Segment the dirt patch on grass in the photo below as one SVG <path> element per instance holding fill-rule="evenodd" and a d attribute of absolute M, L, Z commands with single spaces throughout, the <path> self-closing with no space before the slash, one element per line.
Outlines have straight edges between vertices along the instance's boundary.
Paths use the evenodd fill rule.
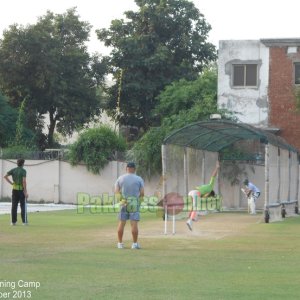
<path fill-rule="evenodd" d="M 176 220 L 175 229 L 175 235 L 172 234 L 172 220 L 169 220 L 167 224 L 167 236 L 164 232 L 164 228 L 165 224 L 161 217 L 153 220 L 143 220 L 143 215 L 139 225 L 139 240 L 146 240 L 150 241 L 156 239 L 174 238 L 187 239 L 197 239 L 216 240 L 225 238 L 231 236 L 245 234 L 248 227 L 258 223 L 264 222 L 263 218 L 263 214 L 260 213 L 256 215 L 250 215 L 246 213 L 238 213 L 235 212 L 231 213 L 216 213 L 200 216 L 199 220 L 193 223 L 193 231 L 189 230 L 186 224 L 186 220 Z M 117 236 L 117 221 L 115 226 L 101 230 L 98 229 L 93 233 L 94 237 L 98 237 L 107 243 L 115 243 Z M 131 241 L 131 235 L 130 224 L 129 221 L 125 228 L 124 235 L 124 241 Z"/>
<path fill-rule="evenodd" d="M 175 234 L 174 236 L 182 238 L 190 238 L 217 239 L 221 239 L 229 236 L 242 234 L 247 228 L 253 224 L 263 222 L 263 214 L 251 215 L 244 213 L 216 213 L 203 216 L 201 216 L 197 222 L 193 222 L 193 231 L 189 230 L 186 224 L 186 220 L 176 220 L 175 227 Z M 165 225 L 163 219 L 158 219 L 154 221 L 140 222 L 140 238 L 146 239 L 149 238 L 154 238 L 165 237 L 164 231 Z M 173 228 L 172 220 L 167 221 L 167 236 L 173 236 L 172 232 Z"/>
<path fill-rule="evenodd" d="M 139 224 L 139 240 L 143 246 L 146 244 L 150 244 L 158 239 L 171 239 L 190 240 L 194 239 L 213 240 L 223 239 L 235 235 L 243 235 L 247 233 L 247 228 L 258 223 L 264 222 L 262 214 L 253 215 L 249 215 L 246 213 L 237 213 L 214 213 L 203 216 L 200 217 L 198 221 L 193 223 L 193 231 L 189 230 L 186 224 L 186 220 L 176 220 L 176 232 L 174 236 L 172 233 L 172 221 L 168 220 L 168 232 L 166 236 L 164 233 L 164 221 L 160 218 L 156 218 L 151 220 L 142 218 Z M 88 234 L 90 243 L 98 243 L 101 241 L 102 246 L 114 247 L 117 242 L 117 219 L 115 225 L 108 227 L 91 229 Z M 130 227 L 130 222 L 127 222 L 124 232 L 123 240 L 127 248 L 131 245 L 132 239 Z"/>

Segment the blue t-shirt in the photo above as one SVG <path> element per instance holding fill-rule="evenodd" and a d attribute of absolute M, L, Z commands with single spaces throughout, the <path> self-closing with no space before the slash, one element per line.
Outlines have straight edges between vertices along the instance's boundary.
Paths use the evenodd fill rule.
<path fill-rule="evenodd" d="M 118 178 L 115 184 L 115 188 L 119 188 L 121 192 L 123 197 L 126 199 L 129 197 L 139 198 L 140 194 L 140 190 L 144 187 L 144 183 L 143 179 L 135 174 L 131 173 L 126 173 Z"/>
<path fill-rule="evenodd" d="M 260 191 L 253 183 L 249 182 L 248 185 L 249 190 L 250 190 L 254 193 L 255 193 L 259 192 L 260 194 Z"/>

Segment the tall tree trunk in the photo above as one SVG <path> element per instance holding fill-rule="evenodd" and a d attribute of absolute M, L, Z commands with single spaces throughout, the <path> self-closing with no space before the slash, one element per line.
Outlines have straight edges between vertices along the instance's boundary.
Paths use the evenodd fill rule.
<path fill-rule="evenodd" d="M 56 121 L 57 121 L 55 117 L 54 118 L 54 114 L 53 112 L 49 112 L 50 125 L 48 127 L 48 146 L 49 148 L 53 147 L 54 140 L 53 138 L 54 132 L 56 125 Z"/>

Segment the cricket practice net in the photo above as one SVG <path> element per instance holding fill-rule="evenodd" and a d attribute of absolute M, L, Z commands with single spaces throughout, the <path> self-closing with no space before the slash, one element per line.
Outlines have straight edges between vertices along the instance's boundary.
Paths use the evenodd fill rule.
<path fill-rule="evenodd" d="M 265 204 L 267 212 L 269 215 L 269 222 L 279 221 L 286 217 L 297 215 L 298 205 L 298 190 L 299 186 L 298 181 L 299 180 L 298 171 L 299 166 L 297 153 L 293 152 L 270 145 L 269 146 L 269 158 L 268 171 L 269 177 L 269 194 Z"/>
<path fill-rule="evenodd" d="M 164 207 L 168 207 L 169 215 L 173 215 L 174 211 L 177 219 L 187 218 L 192 207 L 192 198 L 188 196 L 189 191 L 194 190 L 198 186 L 209 183 L 212 172 L 218 159 L 218 153 L 194 149 L 195 148 L 182 147 L 172 144 L 162 145 L 163 173 L 164 182 L 163 187 L 163 194 L 165 201 Z M 221 198 L 217 195 L 216 197 L 212 197 L 200 199 L 197 203 L 197 211 L 220 211 L 221 207 Z M 218 194 L 218 185 L 216 179 L 215 190 L 216 194 Z"/>

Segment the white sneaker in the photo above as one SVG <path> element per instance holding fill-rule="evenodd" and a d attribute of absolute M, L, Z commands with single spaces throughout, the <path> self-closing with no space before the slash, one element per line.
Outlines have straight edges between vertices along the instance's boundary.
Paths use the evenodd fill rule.
<path fill-rule="evenodd" d="M 16 226 L 16 223 L 11 223 L 11 226 Z"/>
<path fill-rule="evenodd" d="M 140 245 L 137 243 L 133 243 L 131 248 L 134 249 L 141 249 Z"/>
<path fill-rule="evenodd" d="M 124 249 L 124 244 L 122 243 L 118 243 L 117 246 L 118 249 Z"/>
<path fill-rule="evenodd" d="M 192 231 L 192 221 L 189 219 L 186 223 L 190 231 Z"/>

